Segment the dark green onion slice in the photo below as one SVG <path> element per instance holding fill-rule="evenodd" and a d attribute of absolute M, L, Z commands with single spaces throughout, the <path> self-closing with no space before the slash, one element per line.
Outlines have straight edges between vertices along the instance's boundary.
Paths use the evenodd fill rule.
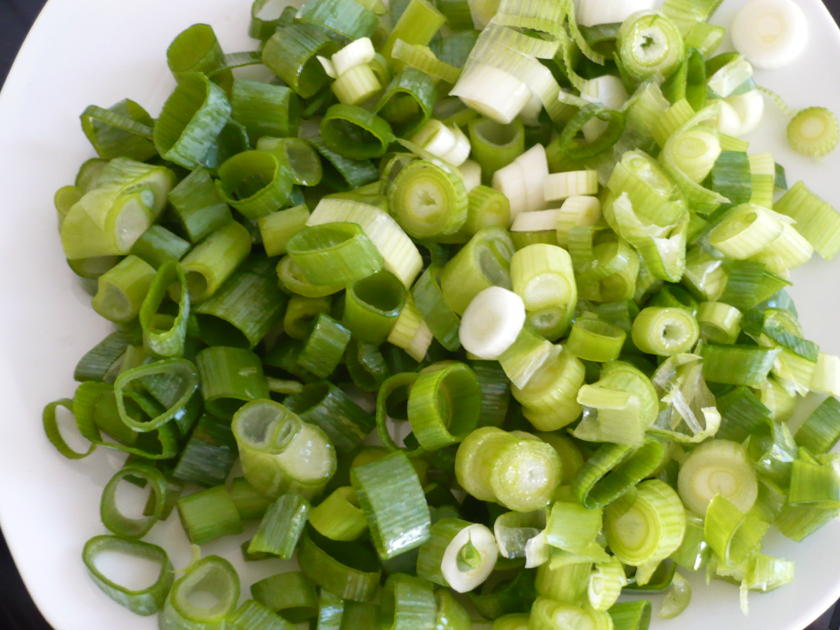
<path fill-rule="evenodd" d="M 74 450 L 64 439 L 58 427 L 57 410 L 60 406 L 74 414 L 74 420 L 78 426 L 79 421 L 74 410 L 74 401 L 70 399 L 61 399 L 49 403 L 44 407 L 42 415 L 42 423 L 46 436 L 60 454 L 69 459 L 80 459 L 86 457 L 92 453 L 96 447 L 96 443 L 88 437 L 85 436 L 90 442 L 86 451 L 80 452 Z"/>
<path fill-rule="evenodd" d="M 272 499 L 262 494 L 243 477 L 238 477 L 231 482 L 227 488 L 230 496 L 236 506 L 242 520 L 244 521 L 257 519 L 261 519 L 269 507 L 272 503 Z"/>
<path fill-rule="evenodd" d="M 382 156 L 394 140 L 394 136 L 389 124 L 382 118 L 358 106 L 342 104 L 335 104 L 328 109 L 320 123 L 321 139 L 327 147 L 338 154 L 351 159 L 360 160 Z"/>
<path fill-rule="evenodd" d="M 299 570 L 270 576 L 252 584 L 251 593 L 254 599 L 285 618 L 295 623 L 307 621 L 316 617 L 318 608 L 318 597 L 313 582 Z"/>
<path fill-rule="evenodd" d="M 399 573 L 389 576 L 382 591 L 383 600 L 379 612 L 379 627 L 383 630 L 401 630 L 405 628 L 433 628 L 435 620 L 437 607 L 432 584 L 419 578 Z"/>
<path fill-rule="evenodd" d="M 225 536 L 238 534 L 243 531 L 242 521 L 237 507 L 224 486 L 215 486 L 178 498 L 177 507 L 180 521 L 191 543 L 201 545 Z"/>
<path fill-rule="evenodd" d="M 648 630 L 651 617 L 651 604 L 649 600 L 638 600 L 634 601 L 620 602 L 613 605 L 608 611 L 613 623 L 614 630 Z"/>
<path fill-rule="evenodd" d="M 333 189 L 340 191 L 352 190 L 376 180 L 379 176 L 379 172 L 372 162 L 365 160 L 357 160 L 346 157 L 327 147 L 320 137 L 308 140 L 325 161 L 323 176 L 323 181 Z"/>
<path fill-rule="evenodd" d="M 169 230 L 159 225 L 152 225 L 134 244 L 130 252 L 141 258 L 157 269 L 166 262 L 179 260 L 191 247 L 190 243 Z"/>
<path fill-rule="evenodd" d="M 294 553 L 305 527 L 310 510 L 310 504 L 305 498 L 293 493 L 280 495 L 268 508 L 263 516 L 258 529 L 249 543 L 247 551 L 251 553 L 266 553 L 284 559 L 290 559 Z"/>
<path fill-rule="evenodd" d="M 364 439 L 375 427 L 375 422 L 372 416 L 366 412 L 349 396 L 337 386 L 327 381 L 305 385 L 301 392 L 292 395 L 285 399 L 284 404 L 291 411 L 299 415 L 302 420 L 318 425 L 324 430 L 339 453 L 349 453 L 355 451 L 361 444 Z"/>
<path fill-rule="evenodd" d="M 175 90 L 165 103 L 154 128 L 154 141 L 157 151 L 163 158 L 191 170 L 200 165 L 230 117 L 231 108 L 224 91 L 202 74 L 195 72 L 189 72 L 180 76 Z"/>
<path fill-rule="evenodd" d="M 320 159 L 311 145 L 301 138 L 283 138 L 261 137 L 257 143 L 257 149 L 274 153 L 282 163 L 287 164 L 292 172 L 292 179 L 295 184 L 306 186 L 316 186 L 320 183 L 323 173 Z"/>
<path fill-rule="evenodd" d="M 166 481 L 162 473 L 152 466 L 138 463 L 133 463 L 125 466 L 114 474 L 105 486 L 102 493 L 100 503 L 100 517 L 105 527 L 115 534 L 124 538 L 142 538 L 162 516 L 166 491 Z M 150 487 L 151 491 L 150 499 L 153 510 L 150 515 L 136 518 L 128 517 L 121 512 L 117 504 L 117 494 L 121 483 L 129 478 L 140 479 Z"/>
<path fill-rule="evenodd" d="M 179 456 L 172 473 L 176 479 L 204 486 L 211 486 L 222 484 L 229 474 L 237 455 L 235 441 L 228 423 L 204 414 L 197 422 Z"/>
<path fill-rule="evenodd" d="M 406 289 L 400 280 L 388 271 L 383 270 L 358 280 L 348 287 L 346 291 L 342 321 L 360 342 L 380 344 L 387 338 L 397 319 L 406 299 Z"/>
<path fill-rule="evenodd" d="M 293 630 L 294 626 L 279 615 L 275 613 L 265 605 L 255 600 L 247 600 L 233 613 L 229 617 L 227 622 L 232 630 Z"/>
<path fill-rule="evenodd" d="M 332 542 L 315 534 L 305 534 L 301 542 L 298 559 L 303 571 L 318 585 L 340 596 L 346 600 L 361 602 L 369 602 L 375 599 L 379 590 L 380 572 L 379 564 L 375 556 L 368 547 L 349 543 Z"/>
<path fill-rule="evenodd" d="M 174 579 L 174 571 L 165 550 L 155 545 L 135 540 L 127 540 L 116 536 L 100 535 L 89 539 L 85 544 L 82 554 L 82 558 L 89 575 L 96 585 L 107 595 L 136 614 L 146 616 L 156 613 L 163 605 Z M 129 588 L 113 581 L 98 566 L 97 559 L 101 553 L 115 553 L 153 562 L 161 567 L 154 582 L 145 588 Z"/>
<path fill-rule="evenodd" d="M 166 359 L 136 367 L 121 373 L 115 381 L 114 388 L 118 413 L 124 423 L 136 432 L 149 432 L 157 429 L 180 415 L 199 385 L 199 373 L 191 362 L 185 359 Z M 134 383 L 143 384 L 146 379 L 153 380 L 157 378 L 172 384 L 174 393 L 173 400 L 163 411 L 146 420 L 138 420 L 129 413 L 127 406 L 128 392 Z"/>
<path fill-rule="evenodd" d="M 173 209 L 173 213 L 184 233 L 192 243 L 196 243 L 208 235 L 229 222 L 232 218 L 229 208 L 218 195 L 217 190 L 207 169 L 200 167 L 194 170 L 169 192 L 169 200 Z"/>
<path fill-rule="evenodd" d="M 217 187 L 220 195 L 225 201 L 249 219 L 256 219 L 279 209 L 287 204 L 292 188 L 292 172 L 285 162 L 281 162 L 275 154 L 265 151 L 254 150 L 241 152 L 229 158 L 219 167 Z"/>
<path fill-rule="evenodd" d="M 223 344 L 254 348 L 280 321 L 287 299 L 278 287 L 273 262 L 261 256 L 252 256 L 238 269 L 213 296 L 203 302 L 196 310 L 196 319 L 201 339 L 210 344 Z"/>
<path fill-rule="evenodd" d="M 353 0 L 307 0 L 301 7 L 296 15 L 296 19 L 302 23 L 315 25 L 351 40 L 372 35 L 378 22 L 378 16 L 362 4 Z"/>
<path fill-rule="evenodd" d="M 374 544 L 382 559 L 389 559 L 422 545 L 429 537 L 430 515 L 428 506 L 416 472 L 405 454 L 398 451 L 378 460 L 351 469 L 351 479 L 361 507 L 366 515 Z"/>
<path fill-rule="evenodd" d="M 414 435 L 422 447 L 428 451 L 433 451 L 455 443 L 461 440 L 474 430 L 478 424 L 481 407 L 481 388 L 474 372 L 465 363 L 451 362 L 430 365 L 420 373 L 410 390 L 408 404 L 408 417 Z"/>
<path fill-rule="evenodd" d="M 280 26 L 264 45 L 262 56 L 263 63 L 303 98 L 311 97 L 328 82 L 328 78 L 315 56 L 320 55 L 329 56 L 339 48 L 325 31 L 312 24 L 302 23 L 295 23 L 288 25 Z"/>
<path fill-rule="evenodd" d="M 156 355 L 164 357 L 177 357 L 183 354 L 190 308 L 189 292 L 184 271 L 177 262 L 167 262 L 159 268 L 139 311 L 139 319 L 143 334 L 145 347 Z M 162 316 L 160 308 L 170 289 L 171 285 L 177 283 L 178 289 L 178 309 L 176 316 L 170 321 L 163 320 L 167 325 L 161 326 Z"/>
<path fill-rule="evenodd" d="M 350 331 L 337 321 L 328 315 L 321 313 L 317 317 L 308 337 L 304 342 L 298 357 L 298 365 L 320 378 L 326 378 L 331 375 L 338 366 L 351 337 Z"/>
<path fill-rule="evenodd" d="M 246 79 L 236 78 L 233 83 L 231 96 L 232 118 L 244 126 L 250 138 L 260 138 L 264 136 L 272 136 L 283 137 L 296 135 L 299 124 L 299 105 L 297 96 L 289 87 Z"/>
<path fill-rule="evenodd" d="M 328 223 L 320 225 L 313 225 L 305 228 L 293 236 L 287 243 L 287 252 L 306 279 L 314 284 L 337 284 L 348 285 L 376 273 L 382 269 L 383 261 L 381 254 L 359 225 L 355 223 Z"/>
<path fill-rule="evenodd" d="M 230 417 L 243 403 L 262 398 L 268 398 L 269 394 L 259 357 L 246 349 L 219 346 L 203 349 L 196 357 L 196 365 L 200 375 L 202 393 L 207 411 L 221 418 Z"/>
<path fill-rule="evenodd" d="M 409 137 L 423 125 L 431 117 L 434 104 L 437 99 L 434 80 L 423 72 L 411 67 L 405 67 L 395 75 L 382 94 L 375 110 L 378 115 L 389 122 L 395 134 L 400 137 Z"/>

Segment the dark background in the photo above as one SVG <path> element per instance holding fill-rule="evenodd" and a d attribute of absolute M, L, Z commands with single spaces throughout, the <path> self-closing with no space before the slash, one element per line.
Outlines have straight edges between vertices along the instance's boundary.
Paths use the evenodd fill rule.
<path fill-rule="evenodd" d="M 0 628 L 7 630 L 49 630 L 50 626 L 40 616 L 19 578 L 4 540 L 0 534 Z M 28 30 L 44 3 L 44 0 L 0 0 L 0 85 L 2 85 L 14 58 Z M 840 605 L 828 611 L 806 630 L 840 630 Z M 840 21 L 840 0 L 824 0 L 837 21 Z"/>

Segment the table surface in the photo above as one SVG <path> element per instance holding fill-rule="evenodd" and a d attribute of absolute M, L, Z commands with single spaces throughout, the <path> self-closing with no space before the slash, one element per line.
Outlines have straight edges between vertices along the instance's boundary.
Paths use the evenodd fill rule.
<path fill-rule="evenodd" d="M 18 575 L 4 539 L 0 536 L 0 627 L 9 630 L 49 630 L 50 626 L 44 621 L 29 596 Z M 0 0 L 0 87 L 2 87 L 10 67 L 25 36 L 46 0 Z M 836 605 L 805 630 L 840 630 L 840 605 Z M 840 22 L 840 0 L 823 0 L 839 24 Z"/>

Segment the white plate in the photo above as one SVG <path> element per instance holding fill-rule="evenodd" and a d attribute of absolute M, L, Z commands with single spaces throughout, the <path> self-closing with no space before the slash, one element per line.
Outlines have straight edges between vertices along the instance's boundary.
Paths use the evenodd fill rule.
<path fill-rule="evenodd" d="M 178 32 L 195 21 L 212 23 L 228 53 L 254 47 L 246 35 L 249 2 L 229 0 L 51 0 L 30 33 L 0 96 L 0 172 L 3 178 L 0 218 L 0 250 L 5 271 L 0 316 L 0 395 L 4 405 L 0 428 L 0 515 L 3 531 L 28 588 L 45 617 L 57 630 L 96 629 L 146 630 L 157 627 L 155 618 L 139 618 L 105 597 L 87 577 L 79 556 L 84 540 L 103 531 L 97 514 L 102 484 L 120 466 L 120 458 L 102 449 L 86 460 L 71 462 L 60 457 L 43 436 L 39 418 L 44 402 L 73 393 L 72 369 L 77 359 L 104 335 L 109 327 L 90 309 L 88 296 L 79 289 L 61 254 L 52 202 L 53 190 L 72 181 L 79 163 L 93 154 L 79 128 L 78 114 L 90 103 L 108 106 L 126 96 L 138 100 L 155 116 L 173 84 L 165 63 L 165 47 Z M 797 630 L 805 626 L 840 596 L 840 523 L 835 522 L 799 545 L 771 535 L 766 551 L 798 562 L 796 582 L 772 594 L 752 596 L 750 617 L 740 615 L 737 588 L 720 582 L 707 587 L 695 579 L 692 605 L 677 621 L 652 623 L 655 629 Z M 797 64 L 781 71 L 756 73 L 759 82 L 783 94 L 793 108 L 824 104 L 840 112 L 840 90 L 836 65 L 840 59 L 840 34 L 820 0 L 800 0 L 810 25 L 810 45 Z M 840 265 L 814 261 L 796 274 L 795 294 L 806 331 L 829 352 L 840 353 L 836 314 L 840 309 L 837 279 Z M 796 156 L 785 146 L 783 117 L 768 103 L 769 114 L 754 136 L 753 151 L 771 151 L 786 168 L 791 182 L 803 177 L 812 188 L 840 209 L 840 151 L 819 162 Z M 185 566 L 190 554 L 176 517 L 152 529 L 151 542 L 165 543 L 177 568 Z M 280 570 L 276 563 L 253 563 L 241 571 L 245 594 L 251 581 Z M 239 539 L 206 547 L 237 559 Z M 727 0 L 718 15 L 724 25 L 743 0 Z"/>

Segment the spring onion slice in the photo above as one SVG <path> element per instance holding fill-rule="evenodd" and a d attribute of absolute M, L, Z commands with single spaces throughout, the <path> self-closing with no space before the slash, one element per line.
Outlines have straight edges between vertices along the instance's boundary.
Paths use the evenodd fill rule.
<path fill-rule="evenodd" d="M 618 358 L 626 338 L 626 334 L 622 329 L 593 317 L 583 317 L 575 320 L 565 345 L 567 351 L 584 360 L 604 363 Z"/>
<path fill-rule="evenodd" d="M 406 66 L 420 71 L 437 80 L 452 84 L 457 82 L 461 73 L 460 69 L 439 59 L 428 46 L 407 42 L 402 39 L 395 39 L 390 55 L 395 61 L 400 62 Z"/>
<path fill-rule="evenodd" d="M 312 24 L 304 23 L 294 23 L 279 27 L 266 43 L 263 49 L 262 62 L 303 98 L 311 97 L 327 82 L 328 78 L 315 57 L 320 54 L 330 54 L 338 48 L 325 31 Z"/>
<path fill-rule="evenodd" d="M 635 489 L 606 508 L 604 530 L 611 549 L 622 562 L 635 566 L 657 563 L 677 550 L 683 538 L 686 520 L 684 509 L 676 492 L 664 482 L 653 479 L 639 484 Z"/>
<path fill-rule="evenodd" d="M 137 317 L 142 303 L 152 283 L 154 276 L 154 268 L 136 255 L 129 255 L 98 278 L 97 283 L 97 291 L 92 301 L 92 306 L 96 312 L 105 318 L 118 323 L 126 323 Z"/>
<path fill-rule="evenodd" d="M 401 573 L 395 573 L 388 578 L 382 591 L 382 604 L 379 611 L 379 627 L 385 630 L 401 630 L 405 628 L 430 628 L 434 627 L 437 606 L 432 585 L 423 579 Z"/>
<path fill-rule="evenodd" d="M 357 223 L 378 249 L 384 260 L 386 268 L 403 281 L 406 286 L 410 286 L 422 268 L 422 262 L 419 251 L 410 239 L 402 230 L 393 218 L 378 208 L 362 203 L 345 200 L 323 199 L 308 218 L 307 224 L 311 226 L 325 223 L 346 222 Z"/>
<path fill-rule="evenodd" d="M 300 392 L 286 398 L 283 403 L 289 410 L 299 415 L 302 420 L 320 426 L 330 439 L 338 453 L 350 453 L 357 449 L 365 438 L 373 429 L 375 425 L 373 418 L 367 413 L 341 389 L 332 383 L 324 381 L 305 385 Z"/>
<path fill-rule="evenodd" d="M 174 578 L 174 571 L 165 550 L 155 545 L 137 540 L 127 540 L 120 537 L 108 535 L 100 535 L 90 539 L 85 543 L 82 553 L 82 559 L 91 578 L 98 587 L 107 595 L 136 614 L 146 616 L 154 614 L 162 608 Z M 115 552 L 127 556 L 150 561 L 158 565 L 160 569 L 154 582 L 144 588 L 128 588 L 110 579 L 97 565 L 97 559 L 101 554 Z"/>
<path fill-rule="evenodd" d="M 699 336 L 699 326 L 690 313 L 680 308 L 649 307 L 642 310 L 634 320 L 631 333 L 634 344 L 645 353 L 667 356 L 687 352 L 695 343 Z"/>
<path fill-rule="evenodd" d="M 422 545 L 429 538 L 430 518 L 429 511 L 416 473 L 405 454 L 394 452 L 381 459 L 351 469 L 351 479 L 361 507 L 366 516 L 373 541 L 381 558 L 388 559 Z"/>
<path fill-rule="evenodd" d="M 275 497 L 288 491 L 296 491 L 305 496 L 315 494 L 329 481 L 335 471 L 336 459 L 334 448 L 320 428 L 315 425 L 301 422 L 300 418 L 278 403 L 268 400 L 255 400 L 241 407 L 234 415 L 232 426 L 246 479 L 265 495 Z"/>
<path fill-rule="evenodd" d="M 305 498 L 293 493 L 280 495 L 267 509 L 256 532 L 250 541 L 246 550 L 250 553 L 266 553 L 284 559 L 290 559 L 293 555 L 307 522 L 307 517 L 310 513 L 310 504 Z"/>
<path fill-rule="evenodd" d="M 649 78 L 663 78 L 669 76 L 682 60 L 683 48 L 683 40 L 679 30 L 673 22 L 664 15 L 651 12 L 640 12 L 625 21 L 619 31 L 617 41 L 617 50 L 624 70 L 634 81 L 639 82 Z"/>
<path fill-rule="evenodd" d="M 820 255 L 830 261 L 840 249 L 840 221 L 836 212 L 831 206 L 815 195 L 801 182 L 797 182 L 774 204 L 774 210 L 796 220 L 795 227 L 811 244 Z"/>
<path fill-rule="evenodd" d="M 255 354 L 245 349 L 226 346 L 212 346 L 200 351 L 196 357 L 196 363 L 201 381 L 202 394 L 207 412 L 222 418 L 230 417 L 244 402 L 268 397 L 268 391 L 260 360 Z"/>
<path fill-rule="evenodd" d="M 368 548 L 362 547 L 360 552 L 354 554 L 352 549 L 340 543 L 334 543 L 320 537 L 316 540 L 315 535 L 304 534 L 300 546 L 298 558 L 303 571 L 317 584 L 331 592 L 339 595 L 346 600 L 364 602 L 373 600 L 378 591 L 380 574 L 378 565 Z"/>
<path fill-rule="evenodd" d="M 382 264 L 382 257 L 373 243 L 363 231 L 362 227 L 355 223 L 331 223 L 306 227 L 294 235 L 287 243 L 287 252 L 306 279 L 315 284 L 351 284 L 380 271 Z"/>
<path fill-rule="evenodd" d="M 200 165 L 215 139 L 230 118 L 231 107 L 223 90 L 200 73 L 187 73 L 180 76 L 175 90 L 166 102 L 154 128 L 154 141 L 157 151 L 166 159 L 190 170 Z"/>
<path fill-rule="evenodd" d="M 591 628 L 595 630 L 607 630 L 612 627 L 612 621 L 607 612 L 587 609 L 563 603 L 544 597 L 538 597 L 535 601 L 532 608 L 529 628 L 536 630 L 551 630 L 555 628 Z"/>
<path fill-rule="evenodd" d="M 794 150 L 807 156 L 816 158 L 823 157 L 835 149 L 840 138 L 840 126 L 835 115 L 828 109 L 820 107 L 811 107 L 798 112 L 788 123 L 787 132 L 788 141 Z"/>
<path fill-rule="evenodd" d="M 546 523 L 546 513 L 542 510 L 524 513 L 520 512 L 507 512 L 498 516 L 495 521 L 493 529 L 500 556 L 508 559 L 525 557 L 527 542 L 542 532 Z"/>
<path fill-rule="evenodd" d="M 117 157 L 125 157 L 141 161 L 147 160 L 155 154 L 155 148 L 151 141 L 153 121 L 144 108 L 130 99 L 125 99 L 106 109 L 92 105 L 87 107 L 80 117 L 83 131 L 99 156 L 104 159 L 111 159 Z"/>
<path fill-rule="evenodd" d="M 376 113 L 391 124 L 393 130 L 400 137 L 406 137 L 418 130 L 431 116 L 432 109 L 436 99 L 434 80 L 428 75 L 420 70 L 409 66 L 404 68 L 396 75 L 386 87 L 376 107 Z"/>
<path fill-rule="evenodd" d="M 534 374 L 524 387 L 513 387 L 512 392 L 514 397 L 523 406 L 523 414 L 535 428 L 544 431 L 554 431 L 570 424 L 580 416 L 581 408 L 576 399 L 577 393 L 584 381 L 585 369 L 582 363 L 569 351 L 554 352 Z"/>
<path fill-rule="evenodd" d="M 700 352 L 704 359 L 704 375 L 707 381 L 735 385 L 744 385 L 752 387 L 759 387 L 767 377 L 780 350 L 737 345 L 725 346 L 705 345 Z"/>
<path fill-rule="evenodd" d="M 215 486 L 188 495 L 179 497 L 177 501 L 178 514 L 182 526 L 190 542 L 196 545 L 201 545 L 224 536 L 239 534 L 244 530 L 238 508 L 224 486 Z"/>
<path fill-rule="evenodd" d="M 808 39 L 808 25 L 804 14 L 797 4 L 788 0 L 754 0 L 749 2 L 737 13 L 731 26 L 732 37 L 735 48 L 760 68 L 769 69 L 784 67 L 797 58 L 805 47 Z"/>
<path fill-rule="evenodd" d="M 467 193 L 459 173 L 449 166 L 436 160 L 415 160 L 402 168 L 391 183 L 388 195 L 390 209 L 403 229 L 414 238 L 433 238 L 454 233 L 460 229 L 467 217 Z"/>
<path fill-rule="evenodd" d="M 572 491 L 576 498 L 586 507 L 593 508 L 606 506 L 634 488 L 639 481 L 658 468 L 664 459 L 665 451 L 662 443 L 656 440 L 648 440 L 643 446 L 636 450 L 626 446 L 615 444 L 603 444 L 580 470 L 572 483 Z"/>
<path fill-rule="evenodd" d="M 123 467 L 113 475 L 103 489 L 100 502 L 100 513 L 101 519 L 106 528 L 120 537 L 136 539 L 142 538 L 153 526 L 157 521 L 161 519 L 166 491 L 166 481 L 161 472 L 152 466 L 138 463 L 134 463 Z M 121 512 L 117 503 L 117 494 L 120 483 L 128 478 L 139 479 L 148 484 L 151 490 L 150 499 L 153 509 L 150 515 L 137 518 L 128 517 Z"/>
<path fill-rule="evenodd" d="M 719 439 L 706 442 L 693 451 L 680 468 L 678 483 L 681 497 L 688 508 L 698 514 L 705 514 L 707 507 L 714 496 L 718 495 L 732 502 L 742 512 L 748 511 L 756 500 L 758 488 L 755 474 L 744 449 L 738 443 Z"/>
<path fill-rule="evenodd" d="M 649 626 L 651 615 L 651 604 L 649 600 L 637 600 L 633 601 L 618 602 L 610 608 L 608 612 L 613 622 L 613 626 L 614 630 L 646 630 Z"/>
<path fill-rule="evenodd" d="M 240 589 L 239 580 L 235 570 L 228 561 L 218 556 L 208 556 L 191 565 L 172 585 L 164 605 L 159 622 L 161 627 L 170 630 L 182 628 L 223 627 L 226 618 L 234 609 L 238 602 Z M 194 597 L 199 592 L 209 593 L 212 597 L 207 600 Z"/>
<path fill-rule="evenodd" d="M 283 618 L 275 613 L 269 608 L 263 604 L 253 599 L 246 601 L 233 613 L 229 617 L 227 622 L 233 630 L 291 630 L 294 626 Z"/>
<path fill-rule="evenodd" d="M 474 373 L 466 364 L 455 362 L 430 365 L 422 371 L 410 389 L 408 404 L 408 417 L 414 436 L 425 450 L 432 451 L 460 441 L 476 428 L 479 420 L 481 388 Z"/>
<path fill-rule="evenodd" d="M 357 504 L 355 493 L 352 488 L 345 486 L 337 489 L 312 510 L 309 519 L 312 526 L 322 535 L 332 540 L 343 541 L 352 541 L 357 539 L 368 529 L 364 514 Z"/>
<path fill-rule="evenodd" d="M 459 318 L 446 303 L 439 282 L 440 267 L 431 264 L 417 280 L 412 288 L 412 294 L 415 305 L 437 341 L 445 348 L 450 351 L 456 351 L 460 345 L 458 337 Z"/>
<path fill-rule="evenodd" d="M 474 524 L 455 518 L 444 518 L 436 522 L 431 528 L 429 541 L 420 548 L 417 563 L 418 576 L 422 577 L 443 586 L 448 586 L 457 592 L 467 592 L 476 588 L 487 579 L 495 566 L 498 550 L 492 533 L 485 525 Z"/>
<path fill-rule="evenodd" d="M 117 410 L 123 423 L 136 432 L 148 432 L 156 430 L 181 414 L 187 403 L 199 386 L 199 373 L 191 362 L 185 359 L 165 359 L 123 371 L 118 377 L 114 384 Z M 128 392 L 134 384 L 145 385 L 147 380 L 162 379 L 174 386 L 173 395 L 168 402 L 168 406 L 159 413 L 146 420 L 138 420 L 129 413 L 127 402 Z"/>
<path fill-rule="evenodd" d="M 271 610 L 294 622 L 304 622 L 316 618 L 318 609 L 318 595 L 313 581 L 303 572 L 295 571 L 272 575 L 252 584 L 250 591 L 254 599 Z"/>

